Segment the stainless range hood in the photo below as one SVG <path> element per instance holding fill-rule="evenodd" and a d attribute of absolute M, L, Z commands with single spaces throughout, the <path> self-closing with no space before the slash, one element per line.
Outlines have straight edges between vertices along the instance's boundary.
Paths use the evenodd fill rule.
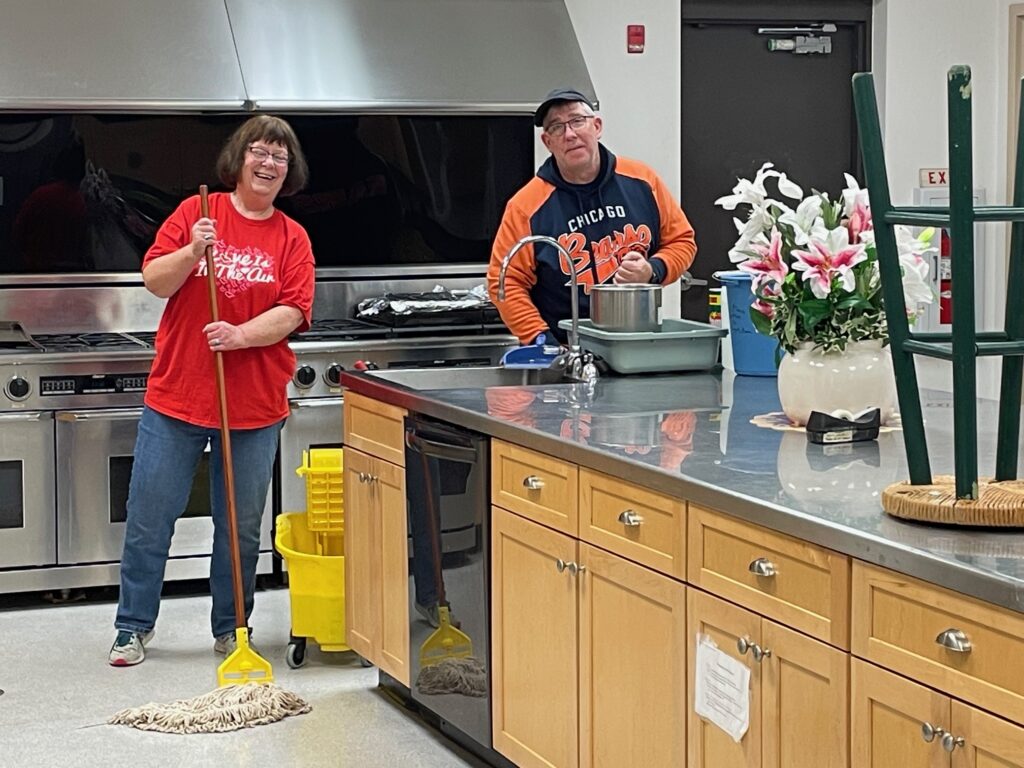
<path fill-rule="evenodd" d="M 8 0 L 0 33 L 0 110 L 187 111 L 251 111 L 453 113 L 530 113 L 550 88 L 571 83 L 593 98 L 595 93 L 563 0 L 292 0 L 91 0 L 87 3 L 62 0 Z"/>

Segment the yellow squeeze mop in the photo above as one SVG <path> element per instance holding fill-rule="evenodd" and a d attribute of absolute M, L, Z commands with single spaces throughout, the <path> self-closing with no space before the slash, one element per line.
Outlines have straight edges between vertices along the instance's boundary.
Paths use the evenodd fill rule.
<path fill-rule="evenodd" d="M 244 603 L 227 404 L 222 351 L 215 351 L 216 380 L 218 391 L 223 467 L 227 505 L 227 519 L 230 542 L 237 646 L 218 667 L 218 689 L 208 694 L 167 704 L 151 703 L 139 708 L 122 710 L 111 717 L 107 723 L 127 725 L 141 729 L 173 733 L 203 733 L 228 731 L 275 722 L 289 716 L 307 713 L 312 707 L 303 699 L 274 685 L 272 666 L 250 646 L 244 610 Z M 205 253 L 212 322 L 219 321 L 216 280 L 211 245 Z M 209 218 L 207 185 L 202 185 L 199 190 L 202 217 Z"/>

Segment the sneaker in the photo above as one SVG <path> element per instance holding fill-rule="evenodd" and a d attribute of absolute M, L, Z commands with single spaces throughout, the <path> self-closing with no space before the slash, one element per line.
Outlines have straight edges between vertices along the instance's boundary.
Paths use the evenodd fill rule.
<path fill-rule="evenodd" d="M 111 666 L 130 666 L 140 664 L 145 659 L 145 645 L 150 641 L 154 634 L 153 630 L 143 634 L 127 630 L 119 630 L 108 656 L 108 661 Z"/>
<path fill-rule="evenodd" d="M 233 629 L 231 632 L 215 637 L 214 652 L 218 654 L 227 656 L 234 652 L 237 647 L 237 639 L 235 631 Z M 249 635 L 250 639 L 249 646 L 252 650 L 256 650 L 255 646 L 251 643 L 252 631 L 253 630 L 249 629 Z"/>
<path fill-rule="evenodd" d="M 438 604 L 433 604 L 430 606 L 425 606 L 417 602 L 415 605 L 416 610 L 431 627 L 435 628 L 439 628 L 439 619 Z M 461 627 L 460 622 L 453 616 L 449 605 L 449 620 L 451 625 L 456 628 Z"/>

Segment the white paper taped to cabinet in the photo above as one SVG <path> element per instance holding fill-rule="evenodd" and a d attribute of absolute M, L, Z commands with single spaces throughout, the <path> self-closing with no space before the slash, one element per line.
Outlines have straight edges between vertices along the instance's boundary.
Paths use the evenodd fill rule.
<path fill-rule="evenodd" d="M 695 695 L 695 710 L 698 715 L 722 729 L 738 744 L 749 728 L 750 672 L 748 667 L 719 649 L 709 636 L 698 633 L 697 637 Z"/>

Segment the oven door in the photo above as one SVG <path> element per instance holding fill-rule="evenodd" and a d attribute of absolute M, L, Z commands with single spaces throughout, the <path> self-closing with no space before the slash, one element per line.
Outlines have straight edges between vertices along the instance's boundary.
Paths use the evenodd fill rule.
<path fill-rule="evenodd" d="M 56 434 L 57 456 L 58 561 L 62 564 L 116 562 L 120 561 L 127 512 L 126 506 L 139 418 L 142 408 L 125 408 L 58 412 Z M 185 512 L 176 524 L 169 557 L 209 556 L 212 550 L 213 524 L 210 509 L 209 448 L 197 468 Z M 270 550 L 270 515 L 265 511 L 260 550 Z"/>
<path fill-rule="evenodd" d="M 54 442 L 53 415 L 47 412 L 0 413 L 0 569 L 16 567 L 52 565 L 56 563 L 56 545 L 54 507 Z"/>
<path fill-rule="evenodd" d="M 341 448 L 343 441 L 343 398 L 336 396 L 322 398 L 295 399 L 289 402 L 291 412 L 281 432 L 279 485 L 282 512 L 306 511 L 306 481 L 295 473 L 303 463 L 303 452 L 315 448 Z"/>

